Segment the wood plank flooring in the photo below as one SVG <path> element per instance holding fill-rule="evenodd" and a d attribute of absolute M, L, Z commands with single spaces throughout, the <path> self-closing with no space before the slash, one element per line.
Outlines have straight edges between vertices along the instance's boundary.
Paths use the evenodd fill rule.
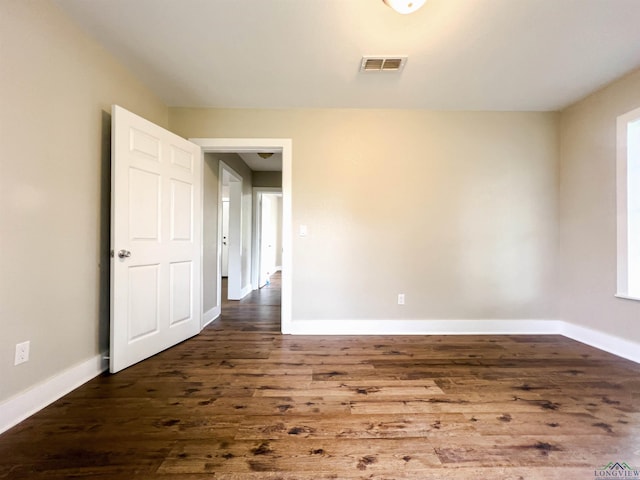
<path fill-rule="evenodd" d="M 439 336 L 296 337 L 279 335 L 279 285 L 277 281 L 240 302 L 225 302 L 222 318 L 200 335 L 116 375 L 102 375 L 0 436 L 0 478 L 23 479 L 97 478 L 112 479 L 269 479 L 273 480 L 362 479 L 594 479 L 596 469 L 617 461 L 640 467 L 640 366 L 559 336 Z"/>

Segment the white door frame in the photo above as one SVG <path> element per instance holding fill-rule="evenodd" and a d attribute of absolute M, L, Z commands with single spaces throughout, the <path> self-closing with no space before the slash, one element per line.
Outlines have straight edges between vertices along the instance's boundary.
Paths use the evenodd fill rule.
<path fill-rule="evenodd" d="M 252 254 L 252 285 L 254 290 L 258 290 L 259 286 L 261 246 L 261 229 L 262 211 L 260 201 L 263 194 L 275 194 L 282 193 L 282 188 L 276 187 L 253 187 L 253 217 Z"/>
<path fill-rule="evenodd" d="M 281 332 L 285 334 L 291 333 L 292 327 L 292 241 L 293 237 L 292 220 L 292 139 L 258 138 L 192 138 L 188 140 L 202 147 L 203 154 L 209 152 L 226 153 L 249 152 L 262 152 L 266 151 L 281 152 L 283 161 L 282 176 L 283 215 L 282 220 L 282 280 L 281 303 Z M 220 249 L 218 249 L 217 276 L 221 275 Z"/>
<path fill-rule="evenodd" d="M 225 173 L 230 177 L 229 185 L 229 204 L 228 273 L 228 299 L 237 300 L 242 299 L 242 260 L 241 256 L 242 248 L 242 216 L 243 210 L 242 205 L 243 177 L 224 162 L 220 160 L 219 165 L 218 200 L 217 245 L 217 293 L 218 305 L 221 305 L 222 248 L 222 188 L 224 181 L 223 177 Z"/>

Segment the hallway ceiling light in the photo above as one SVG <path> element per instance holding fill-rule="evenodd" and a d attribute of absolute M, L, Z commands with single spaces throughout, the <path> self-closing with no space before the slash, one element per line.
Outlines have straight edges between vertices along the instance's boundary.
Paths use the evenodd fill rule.
<path fill-rule="evenodd" d="M 384 3 L 397 12 L 401 14 L 408 14 L 412 13 L 416 11 L 423 6 L 426 0 L 383 0 Z"/>
<path fill-rule="evenodd" d="M 267 159 L 273 156 L 273 152 L 259 152 L 258 155 L 259 156 L 264 159 Z"/>

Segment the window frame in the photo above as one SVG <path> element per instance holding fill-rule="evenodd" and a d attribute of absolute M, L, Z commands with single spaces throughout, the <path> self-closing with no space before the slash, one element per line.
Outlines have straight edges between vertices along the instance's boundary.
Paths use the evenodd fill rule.
<path fill-rule="evenodd" d="M 640 208 L 630 210 L 629 206 L 630 202 L 640 203 L 640 107 L 617 117 L 617 168 L 616 172 L 617 184 L 617 284 L 616 297 L 632 300 L 640 301 L 640 259 L 637 265 L 632 265 L 629 258 L 640 258 Z M 630 233 L 634 236 L 633 243 L 629 241 L 630 236 L 629 225 L 631 221 L 636 222 L 638 226 Z M 630 180 L 635 180 L 638 189 L 630 192 L 629 187 Z M 635 134 L 629 136 L 630 131 Z"/>

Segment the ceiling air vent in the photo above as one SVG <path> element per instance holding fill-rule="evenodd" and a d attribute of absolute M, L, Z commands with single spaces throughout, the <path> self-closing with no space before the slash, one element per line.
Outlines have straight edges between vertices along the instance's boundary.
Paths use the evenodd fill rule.
<path fill-rule="evenodd" d="M 407 58 L 406 56 L 395 56 L 391 57 L 373 56 L 366 56 L 362 58 L 360 71 L 365 72 L 398 72 L 402 70 L 406 64 Z"/>

